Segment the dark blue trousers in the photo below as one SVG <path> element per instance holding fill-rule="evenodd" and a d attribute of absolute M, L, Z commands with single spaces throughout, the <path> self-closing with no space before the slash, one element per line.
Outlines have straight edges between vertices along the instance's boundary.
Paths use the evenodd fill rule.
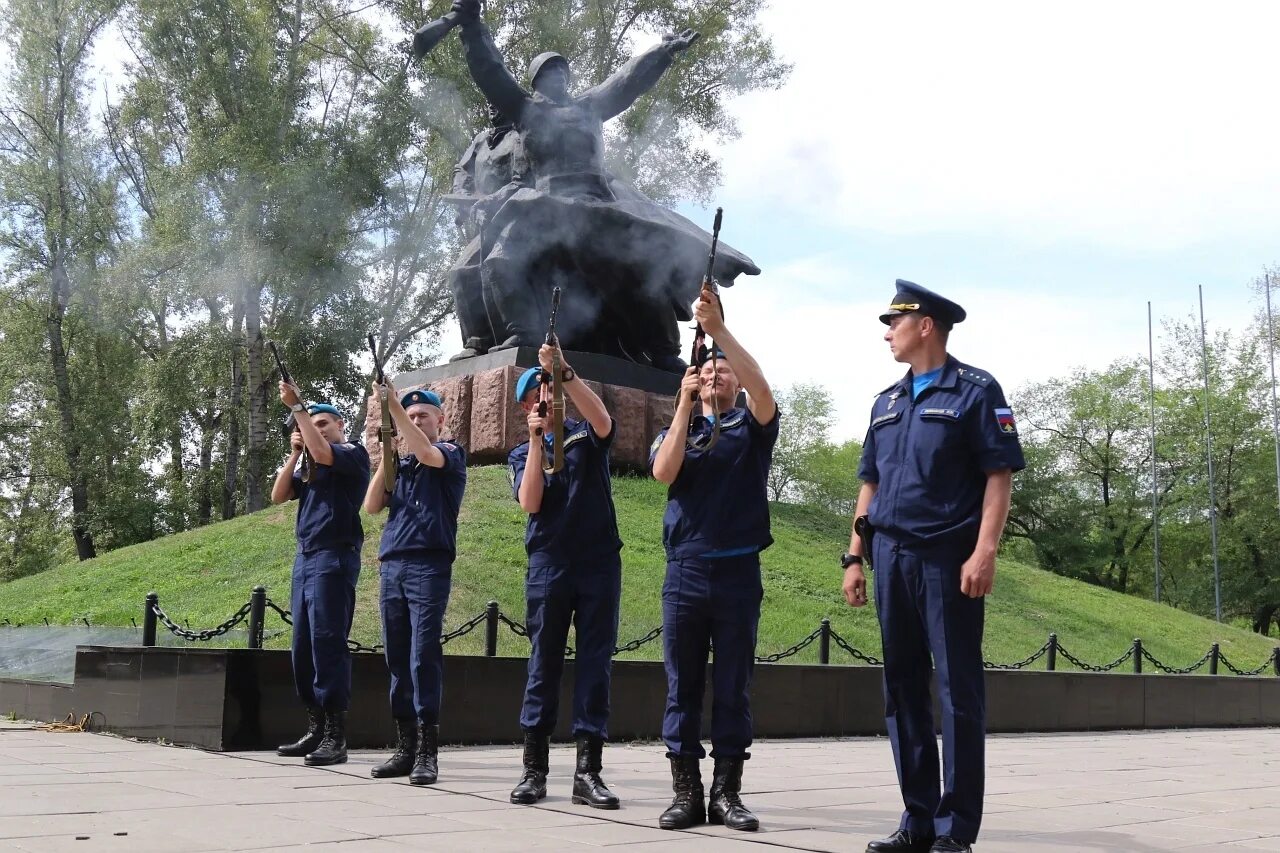
<path fill-rule="evenodd" d="M 965 844 L 976 841 L 982 817 L 985 769 L 985 686 L 982 656 L 985 599 L 965 597 L 960 590 L 960 567 L 972 552 L 971 543 L 947 549 L 911 549 L 879 533 L 874 543 L 874 586 L 883 644 L 886 721 L 905 807 L 900 827 L 924 835 L 949 835 Z M 929 682 L 931 657 L 938 683 L 943 749 L 941 792 L 939 786 L 939 759 Z"/>
<path fill-rule="evenodd" d="M 527 623 L 532 645 L 520 725 L 527 732 L 550 735 L 556 726 L 566 643 L 570 624 L 575 628 L 576 644 L 572 734 L 608 737 L 611 664 L 617 641 L 621 584 L 621 560 L 615 552 L 595 561 L 529 568 L 526 583 Z"/>
<path fill-rule="evenodd" d="M 356 584 L 360 573 L 359 549 L 351 546 L 296 554 L 292 577 L 291 606 L 293 623 L 292 658 L 295 687 L 304 704 L 345 712 L 349 705 L 351 689 L 351 660 L 347 641 L 353 618 Z"/>
<path fill-rule="evenodd" d="M 440 641 L 443 621 L 451 589 L 452 557 L 445 554 L 416 556 L 410 559 L 388 559 L 381 563 L 380 607 L 382 619 L 384 652 L 390 676 L 390 703 L 393 716 L 399 719 L 417 719 L 432 725 L 439 723 L 442 688 L 442 649 Z"/>
<path fill-rule="evenodd" d="M 670 754 L 706 756 L 702 743 L 702 708 L 709 651 L 714 644 L 712 672 L 713 702 L 711 728 L 712 757 L 748 759 L 752 736 L 750 689 L 763 593 L 759 557 L 757 553 L 716 559 L 682 559 L 669 561 L 662 592 L 664 659 L 668 683 L 668 693 L 663 725 L 663 737 Z"/>

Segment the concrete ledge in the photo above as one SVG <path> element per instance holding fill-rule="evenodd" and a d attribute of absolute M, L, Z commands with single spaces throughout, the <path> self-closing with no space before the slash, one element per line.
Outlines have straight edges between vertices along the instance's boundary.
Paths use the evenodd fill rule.
<path fill-rule="evenodd" d="M 303 716 L 294 692 L 288 651 L 227 649 L 82 646 L 77 649 L 74 685 L 0 679 L 0 712 L 48 722 L 93 712 L 96 725 L 123 735 L 189 744 L 215 750 L 267 749 L 297 737 Z M 1109 673 L 988 671 L 988 729 L 993 732 L 1031 732 L 1280 725 L 1280 677 L 1134 675 Z M 755 735 L 765 738 L 877 735 L 885 732 L 879 667 L 763 664 L 756 666 L 753 688 Z M 446 656 L 441 735 L 447 743 L 509 743 L 519 741 L 518 718 L 527 668 L 526 658 Z M 661 662 L 616 660 L 613 670 L 611 736 L 615 740 L 659 738 L 667 685 Z M 381 748 L 394 737 L 388 709 L 388 678 L 382 656 L 358 653 L 353 659 L 353 700 L 347 725 L 352 748 Z M 557 739 L 569 739 L 574 663 L 565 664 Z M 711 704 L 708 692 L 704 730 L 709 727 Z"/>

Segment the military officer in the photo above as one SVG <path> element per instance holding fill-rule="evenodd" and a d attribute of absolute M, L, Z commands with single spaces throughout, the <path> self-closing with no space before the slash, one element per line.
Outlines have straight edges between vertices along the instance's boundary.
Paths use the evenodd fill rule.
<path fill-rule="evenodd" d="M 360 498 L 369 480 L 370 462 L 365 447 L 346 441 L 344 419 L 337 408 L 324 402 L 304 407 L 294 386 L 281 381 L 279 388 L 281 401 L 293 411 L 298 428 L 291 436 L 291 453 L 275 479 L 270 499 L 275 505 L 297 497 L 299 504 L 296 523 L 297 551 L 292 576 L 291 612 L 293 621 L 292 660 L 296 690 L 306 706 L 309 722 L 307 731 L 297 742 L 279 747 L 278 755 L 303 757 L 307 765 L 330 765 L 347 761 L 345 719 L 351 693 L 351 660 L 347 640 L 352 621 L 364 534 L 359 517 Z M 311 458 L 309 475 L 305 480 L 297 465 L 305 447 Z"/>
<path fill-rule="evenodd" d="M 509 797 L 513 803 L 532 804 L 545 797 L 549 738 L 557 722 L 559 693 L 568 628 L 573 623 L 577 637 L 572 733 L 578 747 L 571 802 L 604 809 L 617 809 L 620 803 L 601 778 L 603 745 L 608 733 L 611 664 L 617 637 L 621 584 L 620 541 L 611 490 L 609 455 L 616 424 L 600 399 L 561 357 L 563 389 L 585 420 L 565 419 L 563 430 L 564 467 L 556 473 L 544 473 L 543 462 L 552 451 L 550 421 L 538 413 L 539 385 L 543 373 L 550 374 L 557 347 L 543 345 L 539 352 L 540 367 L 527 369 L 517 381 L 515 395 L 527 415 L 530 440 L 515 447 L 509 455 L 513 494 L 529 517 L 526 530 L 528 569 L 526 584 L 527 622 L 532 646 L 520 723 L 525 735 L 523 775 Z"/>
<path fill-rule="evenodd" d="M 850 605 L 866 604 L 865 560 L 875 573 L 875 593 L 883 643 L 886 721 L 905 807 L 897 832 L 867 846 L 868 853 L 969 851 L 978 834 L 983 808 L 985 695 L 982 656 L 984 597 L 992 592 L 997 549 L 1009 510 L 1012 474 L 1025 466 L 1014 417 L 999 385 L 989 373 L 958 361 L 947 353 L 948 334 L 967 314 L 958 304 L 911 282 L 899 280 L 892 304 L 880 318 L 889 328 L 884 336 L 896 361 L 910 365 L 907 374 L 876 397 L 859 467 L 860 487 L 849 551 L 840 559 L 845 569 L 843 592 Z M 942 788 L 929 682 L 931 663 L 938 676 L 944 755 Z"/>
<path fill-rule="evenodd" d="M 708 820 L 741 830 L 756 831 L 760 822 L 740 801 L 741 776 L 753 737 L 749 695 L 763 592 L 759 553 L 772 543 L 766 485 L 780 417 L 770 387 L 756 361 L 723 324 L 718 296 L 706 290 L 695 308 L 695 317 L 720 348 L 719 357 L 689 368 L 681 385 L 671 427 L 659 434 L 651 449 L 650 466 L 654 477 L 669 486 L 663 532 L 668 565 L 662 593 L 664 654 L 669 689 L 662 731 L 670 759 L 675 797 L 658 822 L 663 829 L 684 829 Z M 709 799 L 704 805 L 699 763 L 705 752 L 701 742 L 702 701 L 709 646 L 715 647 L 711 736 L 714 773 Z M 691 417 L 695 396 L 706 410 L 714 403 L 721 413 L 719 439 L 708 449 L 712 425 L 706 416 Z M 740 390 L 747 391 L 747 407 L 734 408 Z"/>
<path fill-rule="evenodd" d="M 389 516 L 380 542 L 381 578 L 380 603 L 385 654 L 391 681 L 390 703 L 397 730 L 397 749 L 387 761 L 371 769 L 374 778 L 409 776 L 410 784 L 432 784 L 437 780 L 439 729 L 443 661 L 440 638 L 451 587 L 452 566 L 456 551 L 457 520 L 466 482 L 466 452 L 455 443 L 439 440 L 445 418 L 440 397 L 430 390 L 413 390 L 398 400 L 391 387 L 389 409 L 408 454 L 399 458 L 394 489 L 388 496 L 382 476 L 372 476 L 364 500 L 365 511 L 376 515 L 389 505 Z M 375 399 L 381 387 L 374 383 Z"/>

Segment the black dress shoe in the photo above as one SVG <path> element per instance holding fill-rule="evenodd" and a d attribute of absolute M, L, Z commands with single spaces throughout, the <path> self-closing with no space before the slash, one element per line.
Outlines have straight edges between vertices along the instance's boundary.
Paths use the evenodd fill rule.
<path fill-rule="evenodd" d="M 931 853 L 932 838 L 920 835 L 903 829 L 899 829 L 887 838 L 870 842 L 866 849 L 866 853 Z"/>
<path fill-rule="evenodd" d="M 940 836 L 933 844 L 928 853 L 971 853 L 971 845 L 969 844 L 960 842 L 949 836 Z"/>

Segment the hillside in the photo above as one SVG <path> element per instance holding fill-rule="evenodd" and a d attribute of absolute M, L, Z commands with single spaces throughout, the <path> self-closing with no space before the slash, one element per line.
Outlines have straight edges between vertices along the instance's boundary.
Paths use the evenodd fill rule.
<path fill-rule="evenodd" d="M 218 624 L 242 606 L 254 584 L 264 584 L 277 604 L 288 607 L 294 505 L 290 504 L 224 523 L 115 551 L 90 561 L 64 565 L 39 575 L 0 585 L 0 618 L 11 622 L 67 624 L 86 618 L 91 624 L 129 625 L 131 617 L 140 622 L 145 594 L 157 590 L 163 608 L 178 621 L 200 628 Z M 1073 654 L 1093 664 L 1113 660 L 1138 636 L 1158 659 L 1177 667 L 1196 661 L 1216 639 L 1234 664 L 1251 669 L 1270 655 L 1273 641 L 1164 606 L 1059 577 L 1012 561 L 1002 560 L 987 611 L 986 656 L 997 663 L 1019 660 L 1038 648 L 1052 630 Z M 766 595 L 760 631 L 759 653 L 781 652 L 814 630 L 823 616 L 855 647 L 879 656 L 879 633 L 872 607 L 857 612 L 844 605 L 839 589 L 841 574 L 835 559 L 847 543 L 848 521 L 809 507 L 774 506 L 774 546 L 764 553 Z M 459 546 L 446 629 L 460 625 L 495 598 L 510 617 L 523 622 L 523 515 L 512 499 L 504 467 L 472 468 L 460 523 Z M 643 635 L 660 622 L 660 592 L 664 569 L 660 534 L 665 488 L 651 480 L 625 476 L 615 480 L 615 495 L 624 543 L 624 585 L 620 643 Z M 376 547 L 382 519 L 365 519 L 367 537 L 353 636 L 370 645 L 378 640 Z M 475 631 L 446 647 L 452 653 L 481 653 L 484 632 Z M 500 633 L 499 654 L 526 654 L 526 643 L 505 630 Z M 660 658 L 661 643 L 651 643 L 632 655 L 639 658 Z M 793 660 L 816 662 L 816 643 Z M 268 613 L 267 629 L 282 629 L 279 619 Z M 833 646 L 833 663 L 851 660 Z M 287 645 L 287 635 L 273 637 L 270 645 Z"/>

